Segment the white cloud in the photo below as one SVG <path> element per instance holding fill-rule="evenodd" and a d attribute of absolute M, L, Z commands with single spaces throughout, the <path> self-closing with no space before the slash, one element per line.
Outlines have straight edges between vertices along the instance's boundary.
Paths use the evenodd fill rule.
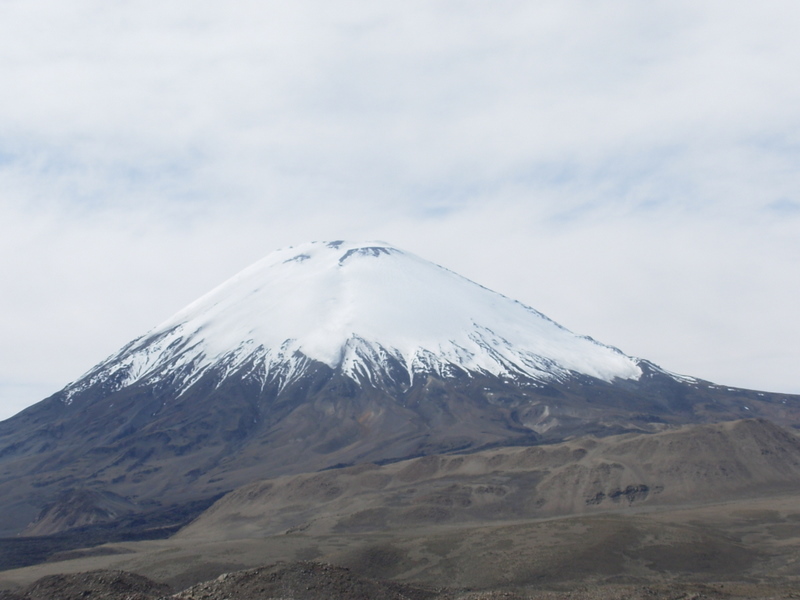
<path fill-rule="evenodd" d="M 800 11 L 796 3 L 698 2 L 420 2 L 385 4 L 355 0 L 232 3 L 132 0 L 126 2 L 9 0 L 0 3 L 0 214 L 0 275 L 10 291 L 0 296 L 0 405 L 48 384 L 55 389 L 216 283 L 277 246 L 323 237 L 384 238 L 538 307 L 570 328 L 663 363 L 668 368 L 729 383 L 800 392 L 791 365 L 796 364 L 793 268 L 800 252 L 800 177 L 796 168 L 800 143 L 800 41 L 794 30 Z"/>

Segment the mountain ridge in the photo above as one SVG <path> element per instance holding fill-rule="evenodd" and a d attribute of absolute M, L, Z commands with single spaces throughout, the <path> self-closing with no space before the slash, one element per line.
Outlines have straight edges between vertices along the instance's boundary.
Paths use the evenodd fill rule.
<path fill-rule="evenodd" d="M 432 525 L 537 519 L 687 504 L 701 504 L 800 491 L 800 437 L 765 420 L 749 419 L 706 425 L 688 425 L 652 434 L 625 434 L 600 438 L 587 436 L 555 444 L 523 448 L 509 447 L 466 453 L 430 455 L 387 465 L 364 464 L 336 470 L 279 477 L 247 484 L 224 496 L 176 535 L 178 539 L 232 539 L 302 531 L 304 535 L 317 536 L 353 531 L 361 533 Z"/>

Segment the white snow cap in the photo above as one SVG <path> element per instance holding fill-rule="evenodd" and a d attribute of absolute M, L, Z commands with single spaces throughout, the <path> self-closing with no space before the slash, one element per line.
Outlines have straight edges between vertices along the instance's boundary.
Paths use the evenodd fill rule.
<path fill-rule="evenodd" d="M 445 377 L 459 371 L 546 380 L 561 379 L 577 373 L 609 381 L 616 378 L 637 379 L 643 374 L 634 359 L 586 337 L 577 336 L 531 308 L 485 288 L 446 269 L 382 242 L 356 243 L 339 241 L 313 242 L 276 251 L 208 293 L 104 363 L 116 372 L 123 368 L 123 385 L 164 371 L 164 365 L 183 371 L 188 385 L 210 367 L 223 367 L 228 373 L 255 359 L 265 366 L 264 374 L 280 370 L 283 382 L 302 371 L 303 356 L 340 370 L 354 379 L 369 378 L 394 357 L 413 376 L 419 373 L 437 373 Z M 88 374 L 92 380 L 101 375 L 99 367 Z"/>

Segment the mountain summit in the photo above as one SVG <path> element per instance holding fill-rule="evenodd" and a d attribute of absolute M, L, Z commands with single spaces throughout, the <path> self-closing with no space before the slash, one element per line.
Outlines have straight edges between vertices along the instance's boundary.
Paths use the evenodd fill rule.
<path fill-rule="evenodd" d="M 38 535 L 148 514 L 158 523 L 233 488 L 261 478 L 313 471 L 364 462 L 391 462 L 405 458 L 499 446 L 541 444 L 584 434 L 603 435 L 635 431 L 654 432 L 671 425 L 761 417 L 792 425 L 800 424 L 797 397 L 719 387 L 704 381 L 671 374 L 656 366 L 569 331 L 536 311 L 386 243 L 313 242 L 277 251 L 234 277 L 101 363 L 66 388 L 0 424 L 0 536 L 25 532 Z"/>
<path fill-rule="evenodd" d="M 313 363 L 321 363 L 355 381 L 412 386 L 415 376 L 434 374 L 443 378 L 465 373 L 558 382 L 578 373 L 606 381 L 638 378 L 643 374 L 634 359 L 585 337 L 578 337 L 538 312 L 472 282 L 448 270 L 384 243 L 333 242 L 314 242 L 277 251 L 229 280 L 102 363 L 65 391 L 67 399 L 101 382 L 109 382 L 108 391 L 143 383 L 154 385 L 168 379 L 175 393 L 184 393 L 206 373 L 215 372 L 219 378 L 234 374 L 282 389 L 303 375 Z"/>

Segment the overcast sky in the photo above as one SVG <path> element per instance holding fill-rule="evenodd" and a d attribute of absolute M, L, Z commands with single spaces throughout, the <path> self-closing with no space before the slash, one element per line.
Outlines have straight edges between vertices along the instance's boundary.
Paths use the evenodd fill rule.
<path fill-rule="evenodd" d="M 800 40 L 800 3 L 793 1 L 434 0 L 394 2 L 351 0 L 231 0 L 0 0 L 0 419 L 46 397 L 228 277 L 278 247 L 320 239 L 386 240 L 546 313 L 568 328 L 679 372 L 734 386 L 800 393 Z"/>

